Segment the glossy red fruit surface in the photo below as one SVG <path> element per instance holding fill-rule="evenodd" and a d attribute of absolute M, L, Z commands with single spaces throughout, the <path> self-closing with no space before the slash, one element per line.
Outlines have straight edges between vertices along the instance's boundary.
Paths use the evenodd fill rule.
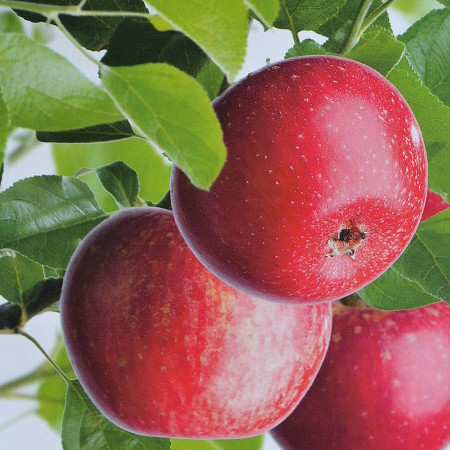
<path fill-rule="evenodd" d="M 177 229 L 171 212 L 156 208 L 140 208 L 121 212 L 102 223 L 89 234 L 73 255 L 65 275 L 60 307 L 63 333 L 69 356 L 81 384 L 102 413 L 119 426 L 135 433 L 155 436 L 197 438 L 236 438 L 259 434 L 279 423 L 297 404 L 311 384 L 325 355 L 331 330 L 331 306 L 327 304 L 304 307 L 278 304 L 256 300 L 231 288 L 212 275 L 200 264 L 186 245 Z"/>
<path fill-rule="evenodd" d="M 425 205 L 422 216 L 421 221 L 424 221 L 438 213 L 449 208 L 450 208 L 450 204 L 445 202 L 441 196 L 429 190 L 427 192 L 427 196 Z"/>
<path fill-rule="evenodd" d="M 321 369 L 313 385 L 295 411 L 279 426 L 272 431 L 273 435 L 284 450 L 420 450 L 443 450 L 446 444 L 450 444 L 450 307 L 443 303 L 407 311 L 385 312 L 368 309 L 341 307 L 334 311 L 332 337 L 329 349 Z"/>
<path fill-rule="evenodd" d="M 400 256 L 412 237 L 420 220 L 426 195 L 427 177 L 426 155 L 420 129 L 408 105 L 391 83 L 372 69 L 359 63 L 338 57 L 315 56 L 287 60 L 267 67 L 235 84 L 213 103 L 222 127 L 228 154 L 224 169 L 208 192 L 195 188 L 181 171 L 173 169 L 171 186 L 174 215 L 181 233 L 202 263 L 231 286 L 268 299 L 303 303 L 337 299 L 357 290 L 378 277 Z"/>

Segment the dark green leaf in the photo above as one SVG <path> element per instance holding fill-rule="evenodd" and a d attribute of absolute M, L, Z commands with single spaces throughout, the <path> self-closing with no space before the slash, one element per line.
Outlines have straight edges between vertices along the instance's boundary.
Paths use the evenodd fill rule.
<path fill-rule="evenodd" d="M 223 73 L 220 69 L 214 62 L 210 61 L 210 62 L 203 66 L 203 67 L 196 77 L 197 81 L 201 84 L 206 91 L 211 101 L 217 97 L 221 91 L 225 78 Z"/>
<path fill-rule="evenodd" d="M 64 408 L 65 396 L 67 388 L 67 384 L 53 368 L 48 362 L 38 370 L 49 374 L 39 386 L 37 393 L 37 397 L 39 406 L 36 412 L 41 417 L 56 431 L 60 432 L 61 428 L 61 424 Z M 56 344 L 50 355 L 52 359 L 67 376 L 73 377 L 73 371 L 66 353 L 61 336 L 58 336 Z"/>
<path fill-rule="evenodd" d="M 102 61 L 105 64 L 111 66 L 128 66 L 153 62 L 165 62 L 174 66 L 193 76 L 197 75 L 201 69 L 209 60 L 205 53 L 191 40 L 179 32 L 173 31 L 160 32 L 147 20 L 143 21 L 129 20 L 125 20 L 116 31 L 112 37 L 108 50 Z"/>
<path fill-rule="evenodd" d="M 5 191 L 0 193 L 0 248 L 7 248 L 17 251 L 39 263 L 52 267 L 65 268 L 75 248 L 87 233 L 107 216 L 99 207 L 87 185 L 79 180 L 56 176 L 41 176 L 21 180 Z"/>
<path fill-rule="evenodd" d="M 406 60 L 402 60 L 391 72 L 388 78 L 399 90 L 404 96 L 411 108 L 420 126 L 427 150 L 429 176 L 428 181 L 430 189 L 436 192 L 447 195 L 450 191 L 450 178 L 448 175 L 448 169 L 450 166 L 450 130 L 448 126 L 450 122 L 450 108 L 445 105 L 425 86 L 420 81 L 411 68 Z"/>
<path fill-rule="evenodd" d="M 320 26 L 335 16 L 345 3 L 345 0 L 284 0 L 281 7 L 277 18 L 274 23 L 275 28 L 288 29 L 292 29 L 292 25 L 296 33 L 302 30 L 308 30 L 315 31 Z"/>
<path fill-rule="evenodd" d="M 101 144 L 53 145 L 53 152 L 57 173 L 64 175 L 71 176 L 80 169 L 84 167 L 95 169 L 119 160 L 123 161 L 137 172 L 140 182 L 140 196 L 154 203 L 158 202 L 165 194 L 169 188 L 170 174 L 170 166 L 165 158 L 158 152 L 154 150 L 146 140 L 133 138 L 127 140 Z M 82 179 L 89 184 L 97 199 L 104 209 L 109 211 L 118 208 L 109 194 L 102 188 L 96 175 L 88 175 Z"/>
<path fill-rule="evenodd" d="M 207 2 L 196 0 L 190 0 L 187 8 L 185 0 L 146 0 L 164 19 L 199 45 L 208 55 L 226 74 L 230 81 L 234 79 L 243 65 L 246 49 L 248 23 L 247 16 L 247 9 L 242 0 L 227 0 L 225 8 L 222 0 L 211 0 Z"/>
<path fill-rule="evenodd" d="M 329 38 L 325 45 L 329 51 L 339 52 L 347 38 L 358 13 L 361 4 L 361 0 L 347 0 L 345 4 L 336 15 L 317 29 L 317 32 Z M 373 25 L 378 25 L 390 31 L 391 29 L 389 19 L 387 13 L 384 13 L 375 21 Z M 384 2 L 381 0 L 374 0 L 369 10 L 369 14 L 378 8 Z"/>
<path fill-rule="evenodd" d="M 402 57 L 405 51 L 405 45 L 399 41 L 387 30 L 378 26 L 373 26 L 362 36 L 357 46 L 346 56 L 352 59 L 363 63 L 373 68 L 385 76 L 396 66 Z"/>
<path fill-rule="evenodd" d="M 186 440 L 172 439 L 172 445 L 171 450 L 193 450 L 195 447 L 195 450 L 259 450 L 262 448 L 263 440 L 263 436 L 256 436 L 256 437 L 245 439 L 223 440 L 198 440 L 194 441 L 190 440 Z"/>
<path fill-rule="evenodd" d="M 442 300 L 450 304 L 450 286 L 449 282 L 450 272 L 450 230 L 448 225 L 450 220 L 450 210 L 446 210 L 420 224 L 415 236 L 406 250 L 396 263 L 383 275 L 359 292 L 364 301 L 378 309 L 405 309 L 418 307 Z"/>
<path fill-rule="evenodd" d="M 44 131 L 55 131 L 80 128 L 101 123 L 113 122 L 122 118 L 113 103 L 104 91 L 91 82 L 68 61 L 45 46 L 17 33 L 0 33 L 0 85 L 10 115 L 11 125 L 18 127 L 29 128 Z"/>
<path fill-rule="evenodd" d="M 27 305 L 34 297 L 34 287 L 45 279 L 42 265 L 31 260 L 18 253 L 8 250 L 0 250 L 0 295 L 10 302 L 17 304 L 25 311 Z"/>
<path fill-rule="evenodd" d="M 271 26 L 278 15 L 280 9 L 280 5 L 279 0 L 243 0 L 247 5 L 267 27 Z"/>
<path fill-rule="evenodd" d="M 81 45 L 90 50 L 96 51 L 104 49 L 108 46 L 111 36 L 124 19 L 124 16 L 110 16 L 78 17 L 71 15 L 59 15 L 62 23 Z M 82 9 L 85 11 L 115 11 L 148 13 L 148 12 L 142 0 L 87 0 Z M 33 3 L 38 3 L 67 6 L 80 4 L 80 0 L 60 0 L 56 1 L 42 0 L 27 0 Z M 46 22 L 47 18 L 43 15 L 30 13 L 23 11 L 19 11 L 20 15 L 26 19 L 35 22 Z"/>
<path fill-rule="evenodd" d="M 63 143 L 76 143 L 99 142 L 105 142 L 128 138 L 135 136 L 135 135 L 128 121 L 120 121 L 114 123 L 98 125 L 81 129 L 55 132 L 44 132 L 40 131 L 36 132 L 36 139 L 42 142 Z"/>
<path fill-rule="evenodd" d="M 133 123 L 140 133 L 145 136 L 156 146 L 165 152 L 189 177 L 196 186 L 207 190 L 219 173 L 226 158 L 226 149 L 224 144 L 220 125 L 210 103 L 210 100 L 202 87 L 190 76 L 170 65 L 158 63 L 116 68 L 102 66 L 101 71 L 101 79 L 124 113 Z"/>
<path fill-rule="evenodd" d="M 448 8 L 450 8 L 450 0 L 436 0 L 440 3 Z"/>
<path fill-rule="evenodd" d="M 136 172 L 123 162 L 122 161 L 118 161 L 111 164 L 96 169 L 97 175 L 102 185 L 114 198 L 119 208 L 124 208 L 138 206 L 139 182 Z"/>
<path fill-rule="evenodd" d="M 295 45 L 287 51 L 286 56 L 285 54 L 285 59 L 302 56 L 313 55 L 325 55 L 330 54 L 326 49 L 314 41 L 310 39 L 306 39 L 299 44 Z"/>
<path fill-rule="evenodd" d="M 74 380 L 68 385 L 67 390 L 64 413 L 62 423 L 62 445 L 64 450 L 125 450 L 129 449 L 150 450 L 171 450 L 170 439 L 151 438 L 135 435 L 117 427 L 105 418 L 96 408 L 84 392 L 80 384 Z"/>
<path fill-rule="evenodd" d="M 399 39 L 405 43 L 407 48 L 407 59 L 424 84 L 448 106 L 450 106 L 450 10 L 446 9 L 432 11 L 426 16 L 407 30 Z"/>
<path fill-rule="evenodd" d="M 9 133 L 9 124 L 10 122 L 7 107 L 3 99 L 2 93 L 0 89 L 0 166 L 2 166 L 4 157 L 7 140 Z M 1 176 L 0 179 L 1 181 Z"/>

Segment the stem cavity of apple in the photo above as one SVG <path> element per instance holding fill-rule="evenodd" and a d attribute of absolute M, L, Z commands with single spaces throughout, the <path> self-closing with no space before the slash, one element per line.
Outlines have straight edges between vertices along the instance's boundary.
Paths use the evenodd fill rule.
<path fill-rule="evenodd" d="M 368 232 L 363 230 L 363 227 L 354 223 L 351 220 L 348 225 L 340 228 L 338 232 L 336 233 L 329 239 L 328 244 L 330 250 L 327 254 L 328 257 L 347 255 L 354 259 L 356 250 L 368 236 Z"/>

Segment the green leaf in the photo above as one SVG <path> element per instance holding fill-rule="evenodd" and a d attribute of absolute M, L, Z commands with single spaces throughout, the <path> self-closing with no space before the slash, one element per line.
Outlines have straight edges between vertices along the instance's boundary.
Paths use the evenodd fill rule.
<path fill-rule="evenodd" d="M 140 181 L 140 196 L 157 204 L 169 189 L 170 177 L 170 166 L 165 158 L 151 147 L 148 141 L 135 138 L 127 140 L 101 144 L 53 145 L 53 152 L 57 173 L 62 175 L 71 176 L 80 169 L 84 167 L 95 169 L 106 165 L 121 159 L 137 173 Z M 87 182 L 103 209 L 110 211 L 117 208 L 115 203 L 100 185 L 97 177 L 88 175 L 82 180 Z"/>
<path fill-rule="evenodd" d="M 324 55 L 331 54 L 326 49 L 314 41 L 310 39 L 306 39 L 299 44 L 294 45 L 293 47 L 289 49 L 285 55 L 285 59 L 302 56 L 313 55 Z"/>
<path fill-rule="evenodd" d="M 38 176 L 19 181 L 8 189 L 0 193 L 0 248 L 7 248 L 17 251 L 41 264 L 58 268 L 65 268 L 75 248 L 88 232 L 108 216 L 99 207 L 87 185 L 79 180 L 56 176 Z"/>
<path fill-rule="evenodd" d="M 153 62 L 166 62 L 193 76 L 197 75 L 201 69 L 209 60 L 206 54 L 191 40 L 179 32 L 175 31 L 160 32 L 148 21 L 125 20 L 113 35 L 107 52 L 101 61 L 105 64 L 111 66 L 128 66 Z"/>
<path fill-rule="evenodd" d="M 450 210 L 446 210 L 420 224 L 415 236 L 406 250 L 396 263 L 383 275 L 359 292 L 364 301 L 378 309 L 408 309 L 422 306 L 442 300 L 450 304 L 450 286 L 449 282 L 450 272 L 450 230 L 448 226 L 450 218 Z"/>
<path fill-rule="evenodd" d="M 136 172 L 123 162 L 122 161 L 118 161 L 111 164 L 96 169 L 97 175 L 102 185 L 114 198 L 119 208 L 125 208 L 139 205 L 138 197 L 139 191 L 139 181 Z"/>
<path fill-rule="evenodd" d="M 345 4 L 345 0 L 285 0 L 275 21 L 274 26 L 281 29 L 287 29 L 291 30 L 293 25 L 295 33 L 304 30 L 308 30 L 313 31 L 317 30 L 320 26 L 328 21 L 337 14 L 340 8 Z"/>
<path fill-rule="evenodd" d="M 45 279 L 42 265 L 31 260 L 18 253 L 8 250 L 0 250 L 0 295 L 10 302 L 15 303 L 25 310 L 27 305 L 34 297 L 34 290 L 36 286 Z"/>
<path fill-rule="evenodd" d="M 196 77 L 197 81 L 201 84 L 207 93 L 211 101 L 213 100 L 220 94 L 225 78 L 223 73 L 220 69 L 214 62 L 210 61 L 210 62 L 203 66 L 203 67 Z"/>
<path fill-rule="evenodd" d="M 448 8 L 450 8 L 450 0 L 436 0 L 440 3 Z"/>
<path fill-rule="evenodd" d="M 17 33 L 0 33 L 0 86 L 10 114 L 11 125 L 18 127 L 29 128 L 44 131 L 54 131 L 80 128 L 97 124 L 117 121 L 122 118 L 107 94 L 88 79 L 64 58 L 50 50 L 45 46 Z"/>
<path fill-rule="evenodd" d="M 201 86 L 194 79 L 172 66 L 158 63 L 114 68 L 103 66 L 101 70 L 102 81 L 126 116 L 132 121 L 141 134 L 145 136 L 156 146 L 166 153 L 189 177 L 196 186 L 207 190 L 217 177 L 225 161 L 226 153 L 220 125 L 215 115 L 207 95 Z"/>
<path fill-rule="evenodd" d="M 338 13 L 317 29 L 318 33 L 329 38 L 325 44 L 326 48 L 330 51 L 339 52 L 347 38 L 353 24 L 355 20 L 361 4 L 361 0 L 347 0 L 344 6 L 340 9 Z M 375 21 L 373 25 L 377 25 L 390 31 L 392 31 L 387 13 L 384 13 Z M 381 0 L 374 0 L 369 10 L 368 14 L 369 14 L 382 5 L 383 1 Z"/>
<path fill-rule="evenodd" d="M 171 450 L 193 450 L 195 447 L 195 450 L 259 450 L 262 448 L 263 440 L 263 435 L 245 439 L 223 440 L 195 440 L 197 441 L 188 440 L 172 439 L 172 445 Z"/>
<path fill-rule="evenodd" d="M 399 39 L 406 44 L 407 51 L 406 55 L 409 62 L 424 84 L 448 106 L 450 106 L 450 10 L 446 9 L 432 11 L 422 19 L 409 28 Z"/>
<path fill-rule="evenodd" d="M 65 400 L 65 396 L 67 388 L 67 384 L 48 362 L 38 369 L 38 372 L 49 373 L 40 384 L 37 391 L 37 397 L 39 404 L 36 413 L 48 423 L 55 431 L 60 432 Z M 63 342 L 62 337 L 58 336 L 55 346 L 50 355 L 52 359 L 65 374 L 70 377 L 74 376 Z"/>
<path fill-rule="evenodd" d="M 80 129 L 55 132 L 44 132 L 40 131 L 36 132 L 36 139 L 42 142 L 61 143 L 76 143 L 99 142 L 115 141 L 116 140 L 123 139 L 135 136 L 135 135 L 128 121 L 113 122 L 115 123 L 97 125 Z"/>
<path fill-rule="evenodd" d="M 22 24 L 15 14 L 11 12 L 7 11 L 2 11 L 4 12 L 0 12 L 0 32 L 13 32 L 20 33 L 24 32 Z"/>
<path fill-rule="evenodd" d="M 250 8 L 267 27 L 271 26 L 277 17 L 280 9 L 280 5 L 279 0 L 244 0 L 245 4 Z"/>
<path fill-rule="evenodd" d="M 97 51 L 101 50 L 107 47 L 113 33 L 126 17 L 122 16 L 112 16 L 78 17 L 74 15 L 65 15 L 63 14 L 59 16 L 62 23 L 81 45 L 90 50 Z M 142 0 L 87 0 L 83 6 L 82 11 L 115 11 L 148 13 L 148 12 Z M 80 4 L 80 0 L 27 0 L 33 3 L 47 4 L 67 6 Z M 19 15 L 27 20 L 34 22 L 47 22 L 47 17 L 39 14 L 30 13 L 25 11 L 19 11 Z"/>
<path fill-rule="evenodd" d="M 410 106 L 420 126 L 421 130 L 427 150 L 428 166 L 428 178 L 429 188 L 436 192 L 447 195 L 450 191 L 450 178 L 448 175 L 448 167 L 450 167 L 450 130 L 448 126 L 450 122 L 450 108 L 444 105 L 427 87 L 422 84 L 409 65 L 406 60 L 402 60 L 391 72 L 388 78 L 399 90 L 405 98 Z"/>
<path fill-rule="evenodd" d="M 247 9 L 242 0 L 227 0 L 225 8 L 223 0 L 210 0 L 206 2 L 199 0 L 190 0 L 187 8 L 185 0 L 145 0 L 148 4 L 156 10 L 166 21 L 197 43 L 220 68 L 227 76 L 230 81 L 234 79 L 243 65 L 246 49 L 248 24 L 247 15 Z"/>
<path fill-rule="evenodd" d="M 399 41 L 387 30 L 378 26 L 374 26 L 364 33 L 356 47 L 354 47 L 347 57 L 365 64 L 373 68 L 386 77 L 392 69 L 396 66 L 402 57 L 405 51 L 405 45 Z"/>
<path fill-rule="evenodd" d="M 117 427 L 105 418 L 96 408 L 84 392 L 79 382 L 74 380 L 68 385 L 64 413 L 62 423 L 62 445 L 64 450 L 123 450 L 128 449 L 151 450 L 171 450 L 171 444 L 169 439 L 151 438 L 135 435 Z"/>
<path fill-rule="evenodd" d="M 10 121 L 8 112 L 7 107 L 4 101 L 1 90 L 0 91 L 0 166 L 2 166 L 4 158 L 7 140 L 9 133 L 9 127 Z"/>

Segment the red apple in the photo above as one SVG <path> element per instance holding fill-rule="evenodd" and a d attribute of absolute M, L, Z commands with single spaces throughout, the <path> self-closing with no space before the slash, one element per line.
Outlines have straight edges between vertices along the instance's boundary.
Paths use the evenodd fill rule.
<path fill-rule="evenodd" d="M 312 387 L 294 412 L 279 426 L 271 432 L 283 449 L 288 450 L 441 450 L 450 440 L 450 308 L 443 302 L 422 308 L 407 311 L 383 312 L 372 309 L 338 306 L 334 311 L 332 337 L 329 349 L 321 369 Z"/>
<path fill-rule="evenodd" d="M 428 189 L 427 194 L 426 201 L 422 216 L 421 221 L 424 221 L 438 213 L 449 208 L 450 208 L 450 204 L 445 202 L 441 196 L 435 193 Z"/>
<path fill-rule="evenodd" d="M 259 434 L 276 425 L 292 411 L 311 384 L 321 364 L 328 344 L 331 328 L 331 306 L 327 304 L 304 306 L 283 305 L 254 299 L 231 288 L 216 278 L 200 264 L 186 245 L 177 229 L 171 212 L 157 208 L 139 208 L 121 212 L 96 227 L 85 239 L 73 255 L 64 278 L 60 307 L 63 332 L 68 353 L 76 374 L 87 393 L 103 414 L 120 427 L 142 435 L 191 438 L 237 438 Z"/>
<path fill-rule="evenodd" d="M 221 124 L 228 153 L 224 168 L 209 191 L 203 191 L 194 187 L 179 169 L 173 169 L 171 186 L 174 215 L 181 233 L 200 261 L 225 282 L 250 294 L 268 299 L 303 303 L 338 299 L 361 288 L 382 274 L 402 253 L 410 241 L 419 223 L 426 195 L 427 165 L 425 150 L 419 126 L 405 100 L 391 83 L 372 69 L 357 62 L 337 57 L 313 56 L 291 59 L 268 66 L 235 84 L 212 103 Z"/>

